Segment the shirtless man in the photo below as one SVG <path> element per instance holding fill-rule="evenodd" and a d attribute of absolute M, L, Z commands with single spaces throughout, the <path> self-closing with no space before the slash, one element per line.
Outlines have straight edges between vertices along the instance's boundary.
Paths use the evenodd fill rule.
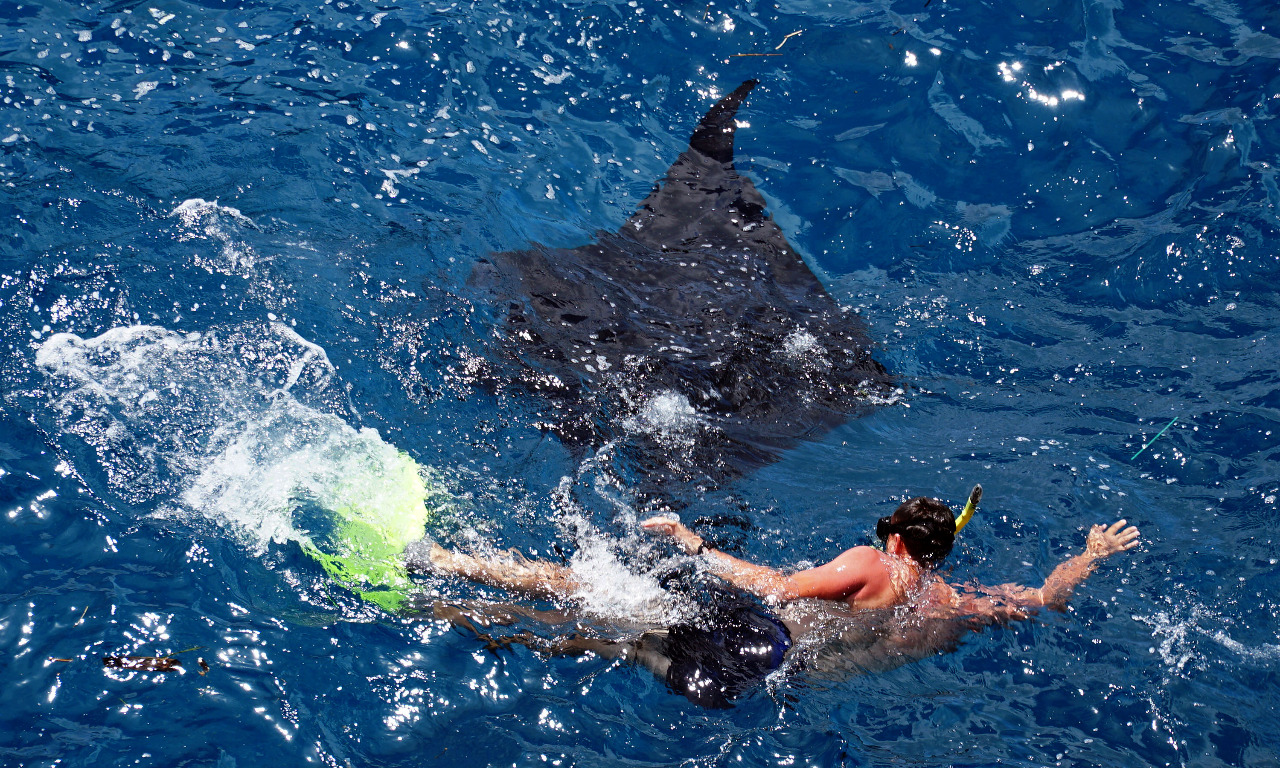
<path fill-rule="evenodd" d="M 1074 591 L 1107 556 L 1136 547 L 1140 532 L 1122 519 L 1108 527 L 1093 525 L 1083 552 L 1058 565 L 1040 588 L 1012 585 L 961 591 L 946 583 L 933 572 L 952 549 L 957 525 L 952 511 L 939 500 L 920 497 L 901 504 L 893 515 L 879 519 L 876 530 L 885 550 L 864 546 L 850 548 L 826 564 L 789 574 L 742 560 L 708 546 L 701 537 L 673 518 L 653 517 L 641 523 L 646 530 L 669 537 L 688 554 L 702 557 L 708 570 L 728 583 L 773 605 L 831 601 L 858 612 L 909 605 L 913 614 L 932 619 L 969 618 L 975 626 L 1025 618 L 1037 607 L 1063 608 Z M 647 631 L 629 643 L 577 637 L 556 646 L 560 652 L 591 651 L 607 657 L 632 659 L 651 669 L 673 689 L 705 707 L 725 707 L 733 697 L 781 665 L 784 656 L 809 622 L 780 620 L 757 605 L 725 589 L 702 622 Z M 428 556 L 434 569 L 513 591 L 541 597 L 572 597 L 581 585 L 570 568 L 543 561 L 507 562 L 480 558 L 433 546 Z"/>
<path fill-rule="evenodd" d="M 1113 554 L 1131 549 L 1139 543 L 1139 530 L 1121 519 L 1108 527 L 1094 525 L 1087 537 L 1085 551 L 1058 565 L 1039 589 L 1006 584 L 992 590 L 989 599 L 966 597 L 932 573 L 951 550 L 954 542 L 955 525 L 951 510 L 938 500 L 919 497 L 902 504 L 892 516 L 879 519 L 876 533 L 884 543 L 884 551 L 864 545 L 848 549 L 826 564 L 790 574 L 753 564 L 706 546 L 702 538 L 677 521 L 657 516 L 641 523 L 646 529 L 672 537 L 689 554 L 705 555 L 709 570 L 734 585 L 773 603 L 811 598 L 843 601 L 854 609 L 883 608 L 903 604 L 921 591 L 925 597 L 915 601 L 921 608 L 939 606 L 1003 618 L 1018 618 L 1016 610 L 1043 607 L 1063 609 L 1076 587 L 1094 571 L 1100 561 Z"/>

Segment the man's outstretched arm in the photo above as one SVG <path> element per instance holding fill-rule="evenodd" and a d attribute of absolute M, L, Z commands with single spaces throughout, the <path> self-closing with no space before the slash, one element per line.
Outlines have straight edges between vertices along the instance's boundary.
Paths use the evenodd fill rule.
<path fill-rule="evenodd" d="M 659 516 L 644 521 L 640 524 L 647 530 L 669 536 L 688 554 L 707 554 L 709 570 L 739 588 L 766 599 L 792 600 L 806 598 L 841 600 L 867 589 L 883 591 L 888 584 L 888 573 L 881 560 L 881 555 L 870 547 L 856 547 L 843 553 L 829 563 L 789 575 L 769 567 L 751 563 L 718 550 L 706 548 L 702 538 L 681 523 L 671 518 Z"/>
<path fill-rule="evenodd" d="M 1139 530 L 1134 526 L 1125 527 L 1127 521 L 1122 519 L 1105 528 L 1102 524 L 1093 525 L 1088 535 L 1084 552 L 1069 559 L 1055 568 L 1039 591 L 1040 605 L 1062 610 L 1076 589 L 1096 568 L 1099 562 L 1113 554 L 1131 549 L 1139 544 Z"/>
<path fill-rule="evenodd" d="M 987 595 L 982 597 L 959 597 L 957 606 L 962 611 L 1002 621 L 1026 618 L 1026 609 L 1044 607 L 1063 610 L 1074 591 L 1096 568 L 1101 561 L 1114 554 L 1132 549 L 1139 543 L 1139 530 L 1132 526 L 1126 527 L 1127 521 L 1122 519 L 1107 527 L 1100 524 L 1092 526 L 1087 538 L 1084 552 L 1068 559 L 1053 569 L 1041 588 L 1030 588 L 1012 584 L 979 588 Z"/>
<path fill-rule="evenodd" d="M 786 599 L 793 597 L 787 594 L 786 575 L 772 568 L 754 564 L 719 551 L 706 548 L 703 538 L 672 517 L 658 516 L 642 521 L 641 526 L 649 531 L 671 537 L 687 555 L 710 553 L 714 555 L 709 564 L 713 572 L 735 586 L 764 598 L 772 597 Z"/>

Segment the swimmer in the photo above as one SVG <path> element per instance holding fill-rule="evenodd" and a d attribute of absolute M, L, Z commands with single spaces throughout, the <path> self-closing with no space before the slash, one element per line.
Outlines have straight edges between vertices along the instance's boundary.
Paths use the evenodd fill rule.
<path fill-rule="evenodd" d="M 969 619 L 968 628 L 1028 618 L 1037 607 L 1063 609 L 1074 591 L 1108 556 L 1134 548 L 1139 542 L 1139 531 L 1122 519 L 1109 526 L 1093 525 L 1083 552 L 1058 565 L 1040 588 L 1017 586 L 957 588 L 944 582 L 935 571 L 953 547 L 958 521 L 948 506 L 937 500 L 920 497 L 901 504 L 892 515 L 879 519 L 876 530 L 884 550 L 866 546 L 850 548 L 826 564 L 788 574 L 770 567 L 751 563 L 709 546 L 703 538 L 672 517 L 653 517 L 640 524 L 648 531 L 669 538 L 688 555 L 699 557 L 709 571 L 735 589 L 713 587 L 709 613 L 701 622 L 645 631 L 629 642 L 574 636 L 537 647 L 559 653 L 594 652 L 605 657 L 633 660 L 650 669 L 676 691 L 702 706 L 729 707 L 731 699 L 781 665 L 785 656 L 802 634 L 813 630 L 817 623 L 785 615 L 787 605 L 836 606 L 856 612 L 905 607 L 911 614 L 930 619 Z M 488 559 L 431 546 L 427 555 L 432 569 L 534 597 L 571 599 L 582 586 L 572 569 L 546 561 Z M 784 610 L 783 619 L 749 595 Z M 918 648 L 917 657 L 934 651 Z"/>
<path fill-rule="evenodd" d="M 1057 566 L 1039 589 L 1006 584 L 993 589 L 982 588 L 989 596 L 985 599 L 972 598 L 942 581 L 934 572 L 953 547 L 957 521 L 949 507 L 935 499 L 919 497 L 902 504 L 892 515 L 879 520 L 875 531 L 884 544 L 884 551 L 864 545 L 849 549 L 824 565 L 788 574 L 769 567 L 753 564 L 707 546 L 704 539 L 673 518 L 657 517 L 644 521 L 642 527 L 672 538 L 687 554 L 704 556 L 708 569 L 729 583 L 774 604 L 810 598 L 843 602 L 855 610 L 891 607 L 909 602 L 931 614 L 962 608 L 999 619 L 1019 618 L 1018 611 L 1042 606 L 1062 610 L 1078 585 L 1084 581 L 1105 557 L 1134 548 L 1139 542 L 1139 530 L 1121 519 L 1108 527 L 1094 524 L 1087 537 L 1085 551 Z"/>

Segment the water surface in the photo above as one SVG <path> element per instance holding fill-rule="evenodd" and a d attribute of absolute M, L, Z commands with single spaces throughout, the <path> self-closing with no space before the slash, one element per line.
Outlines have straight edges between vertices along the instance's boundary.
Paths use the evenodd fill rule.
<path fill-rule="evenodd" d="M 19 765 L 795 765 L 1275 765 L 1277 750 L 1277 408 L 1279 15 L 1262 3 L 861 3 L 269 3 L 7 3 L 0 11 L 0 392 L 0 643 L 4 764 Z M 606 461 L 581 461 L 538 428 L 538 403 L 494 394 L 471 375 L 495 347 L 495 316 L 466 282 L 477 258 L 537 242 L 571 248 L 621 224 L 685 145 L 694 123 L 713 100 L 749 77 L 763 81 L 739 116 L 738 165 L 768 197 L 773 215 L 834 296 L 863 316 L 885 365 L 908 385 L 899 401 L 786 452 L 778 462 L 720 489 L 683 489 L 690 516 L 734 515 L 748 524 L 730 543 L 751 559 L 791 567 L 870 540 L 873 520 L 908 494 L 962 501 L 973 482 L 986 486 L 983 508 L 949 561 L 949 579 L 1035 582 L 1082 542 L 1087 525 L 1123 516 L 1143 528 L 1144 546 L 1103 566 L 1063 614 L 970 636 L 956 651 L 882 673 L 833 679 L 802 673 L 769 682 L 727 711 L 701 711 L 641 671 L 592 657 L 548 658 L 524 649 L 491 653 L 474 637 L 429 620 L 393 616 L 333 582 L 297 543 L 316 521 L 289 513 L 296 488 L 322 489 L 357 470 L 349 458 L 406 450 L 447 493 L 435 533 L 464 545 L 480 536 L 601 573 L 595 609 L 626 615 L 656 586 L 621 566 L 652 551 L 635 530 L 628 484 Z M 103 669 L 102 656 L 177 653 L 181 673 Z M 422 587 L 462 599 L 494 593 L 428 579 Z"/>

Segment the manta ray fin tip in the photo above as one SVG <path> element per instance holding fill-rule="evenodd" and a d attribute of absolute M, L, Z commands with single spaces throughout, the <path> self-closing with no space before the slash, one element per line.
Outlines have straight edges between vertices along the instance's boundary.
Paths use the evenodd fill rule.
<path fill-rule="evenodd" d="M 749 94 L 760 81 L 751 79 L 744 82 L 733 91 L 715 104 L 701 119 L 690 140 L 690 149 L 700 153 L 719 163 L 729 163 L 733 162 L 734 138 L 736 127 L 735 117 L 739 108 Z"/>

